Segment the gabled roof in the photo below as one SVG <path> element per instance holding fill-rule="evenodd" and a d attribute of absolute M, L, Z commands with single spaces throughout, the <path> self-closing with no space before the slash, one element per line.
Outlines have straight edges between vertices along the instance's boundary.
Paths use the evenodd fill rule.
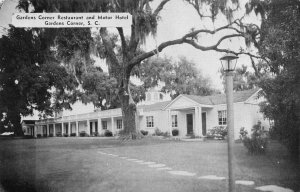
<path fill-rule="evenodd" d="M 136 107 L 139 109 L 143 109 L 145 111 L 151 111 L 162 110 L 172 101 L 163 101 L 165 102 L 160 102 L 148 105 L 140 105 Z"/>
<path fill-rule="evenodd" d="M 205 96 L 187 95 L 182 95 L 200 104 L 212 105 L 225 104 L 226 102 L 226 94 L 215 94 L 217 95 Z M 253 89 L 249 90 L 235 92 L 233 93 L 233 97 L 234 103 L 240 102 L 244 102 L 257 92 L 259 91 L 258 87 L 257 89 Z"/>

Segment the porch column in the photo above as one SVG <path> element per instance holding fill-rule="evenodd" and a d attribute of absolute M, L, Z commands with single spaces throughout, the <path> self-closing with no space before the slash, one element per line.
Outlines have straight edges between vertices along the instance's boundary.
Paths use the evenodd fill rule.
<path fill-rule="evenodd" d="M 54 123 L 53 125 L 53 137 L 57 136 L 56 135 L 56 128 Z"/>
<path fill-rule="evenodd" d="M 63 137 L 64 129 L 64 123 L 62 121 L 61 126 L 61 134 Z"/>
<path fill-rule="evenodd" d="M 50 134 L 50 130 L 48 122 L 47 124 L 46 133 L 48 137 Z"/>
<path fill-rule="evenodd" d="M 68 135 L 71 136 L 71 122 L 68 122 Z"/>
<path fill-rule="evenodd" d="M 194 132 L 196 136 L 203 136 L 202 133 L 202 111 L 201 107 L 195 107 L 195 121 Z"/>
<path fill-rule="evenodd" d="M 114 136 L 115 128 L 114 125 L 115 127 L 114 123 L 114 119 L 115 118 L 111 117 L 111 130 Z"/>
<path fill-rule="evenodd" d="M 101 133 L 102 131 L 102 121 L 100 117 L 98 120 L 98 132 Z"/>
<path fill-rule="evenodd" d="M 76 128 L 75 126 L 76 132 L 76 136 L 79 136 L 79 132 L 78 134 L 79 128 L 79 123 L 80 122 L 76 121 Z"/>
<path fill-rule="evenodd" d="M 34 135 L 33 133 L 35 139 L 37 136 L 37 129 L 38 125 L 34 125 Z"/>
<path fill-rule="evenodd" d="M 169 108 L 167 111 L 168 118 L 167 116 L 167 126 L 169 130 L 170 134 L 171 137 L 172 135 L 172 122 L 171 115 L 171 111 Z"/>
<path fill-rule="evenodd" d="M 86 133 L 90 135 L 90 121 L 88 119 L 87 122 Z"/>

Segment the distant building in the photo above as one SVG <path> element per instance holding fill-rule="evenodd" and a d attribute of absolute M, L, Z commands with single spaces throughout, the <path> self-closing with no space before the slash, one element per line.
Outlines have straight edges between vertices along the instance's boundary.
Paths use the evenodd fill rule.
<path fill-rule="evenodd" d="M 221 94 L 209 96 L 181 95 L 172 100 L 163 93 L 151 89 L 146 95 L 146 100 L 137 106 L 137 113 L 139 117 L 138 121 L 139 129 L 152 133 L 157 129 L 163 132 L 170 132 L 174 129 L 179 129 L 179 137 L 184 137 L 188 134 L 193 134 L 197 136 L 206 136 L 208 130 L 216 126 L 226 126 L 227 122 L 226 115 L 226 94 Z M 35 125 L 35 137 L 37 134 L 44 135 L 52 135 L 56 136 L 66 134 L 70 135 L 71 133 L 77 136 L 83 131 L 90 135 L 103 134 L 105 130 L 110 130 L 115 135 L 119 131 L 123 129 L 122 113 L 120 108 L 107 110 L 96 110 L 93 112 L 75 115 L 71 115 L 67 116 L 63 115 L 60 117 L 48 119 L 38 120 Z M 259 110 L 259 103 L 264 99 L 258 97 L 258 89 L 236 92 L 234 92 L 234 118 L 235 132 L 234 130 L 235 139 L 239 139 L 239 129 L 243 127 L 250 132 L 253 125 L 260 121 L 267 128 L 269 127 L 268 122 L 263 117 Z"/>
<path fill-rule="evenodd" d="M 35 124 L 36 120 L 23 120 L 21 123 L 22 129 L 25 135 L 29 135 L 34 136 Z"/>

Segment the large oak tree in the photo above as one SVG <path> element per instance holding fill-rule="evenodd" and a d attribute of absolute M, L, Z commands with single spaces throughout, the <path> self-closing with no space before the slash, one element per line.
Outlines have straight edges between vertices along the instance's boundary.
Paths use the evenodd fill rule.
<path fill-rule="evenodd" d="M 185 0 L 196 11 L 199 16 L 199 23 L 204 18 L 210 18 L 213 22 L 219 14 L 224 14 L 229 22 L 225 25 L 221 27 L 213 29 L 193 29 L 188 33 L 179 38 L 161 43 L 155 49 L 145 52 L 139 51 L 142 44 L 144 44 L 148 35 L 156 33 L 160 12 L 173 0 L 163 0 L 159 2 L 157 7 L 154 8 L 150 6 L 151 0 L 91 0 L 68 0 L 64 1 L 48 0 L 20 0 L 19 7 L 27 12 L 31 11 L 34 12 L 129 12 L 132 16 L 132 24 L 130 34 L 125 34 L 124 29 L 120 27 L 115 28 L 117 36 L 111 33 L 111 31 L 104 27 L 99 29 L 100 38 L 97 43 L 99 56 L 105 57 L 109 72 L 109 76 L 115 79 L 117 83 L 116 91 L 122 110 L 124 126 L 124 134 L 129 138 L 136 138 L 137 135 L 135 119 L 136 115 L 136 105 L 132 97 L 130 89 L 130 77 L 134 68 L 144 60 L 160 52 L 164 49 L 171 46 L 181 44 L 188 44 L 199 50 L 204 51 L 233 52 L 233 51 L 220 47 L 220 44 L 227 39 L 238 37 L 245 37 L 249 26 L 242 24 L 241 19 L 231 20 L 233 16 L 233 12 L 239 8 L 239 4 L 237 0 L 231 0 L 231 7 L 229 1 L 219 0 Z M 82 55 L 84 58 L 81 63 L 85 65 L 90 62 L 88 54 L 90 50 L 88 46 L 84 49 L 80 49 L 81 46 L 69 48 L 61 44 L 55 45 L 55 39 L 59 37 L 69 38 L 73 35 L 63 36 L 60 29 L 54 32 L 53 29 L 51 34 L 52 46 L 58 47 L 58 52 L 62 49 L 67 49 L 72 50 L 72 54 Z M 227 31 L 226 35 L 220 36 L 214 44 L 207 46 L 201 45 L 201 36 L 208 34 L 213 35 L 223 31 Z M 120 49 L 116 49 L 115 38 L 120 42 Z M 236 54 L 248 54 L 242 50 Z M 210 11 L 205 11 L 208 6 Z M 67 60 L 72 66 L 73 63 Z"/>

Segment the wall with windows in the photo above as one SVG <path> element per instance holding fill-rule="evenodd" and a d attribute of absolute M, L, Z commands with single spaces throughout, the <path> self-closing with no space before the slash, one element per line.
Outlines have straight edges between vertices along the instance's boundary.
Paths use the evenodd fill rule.
<path fill-rule="evenodd" d="M 149 134 L 155 133 L 154 132 L 157 127 L 160 131 L 165 132 L 167 131 L 170 132 L 170 126 L 168 126 L 168 112 L 166 111 L 160 110 L 158 111 L 154 111 L 144 112 L 143 116 L 140 116 L 139 122 L 140 126 L 140 130 L 144 130 L 149 132 Z M 147 116 L 150 121 L 152 118 L 153 116 L 153 126 L 150 125 L 152 125 L 148 120 L 148 127 L 147 124 Z"/>
<path fill-rule="evenodd" d="M 267 120 L 264 120 L 262 115 L 259 111 L 259 106 L 255 104 L 239 103 L 234 103 L 234 135 L 235 139 L 239 139 L 239 136 L 240 128 L 243 127 L 250 133 L 253 126 L 255 124 L 260 120 L 267 130 L 269 126 Z M 226 110 L 226 104 L 222 104 L 220 105 L 216 105 L 212 110 L 208 110 L 207 117 L 207 130 L 208 130 L 216 126 L 220 126 L 219 121 L 218 112 L 221 111 Z"/>

